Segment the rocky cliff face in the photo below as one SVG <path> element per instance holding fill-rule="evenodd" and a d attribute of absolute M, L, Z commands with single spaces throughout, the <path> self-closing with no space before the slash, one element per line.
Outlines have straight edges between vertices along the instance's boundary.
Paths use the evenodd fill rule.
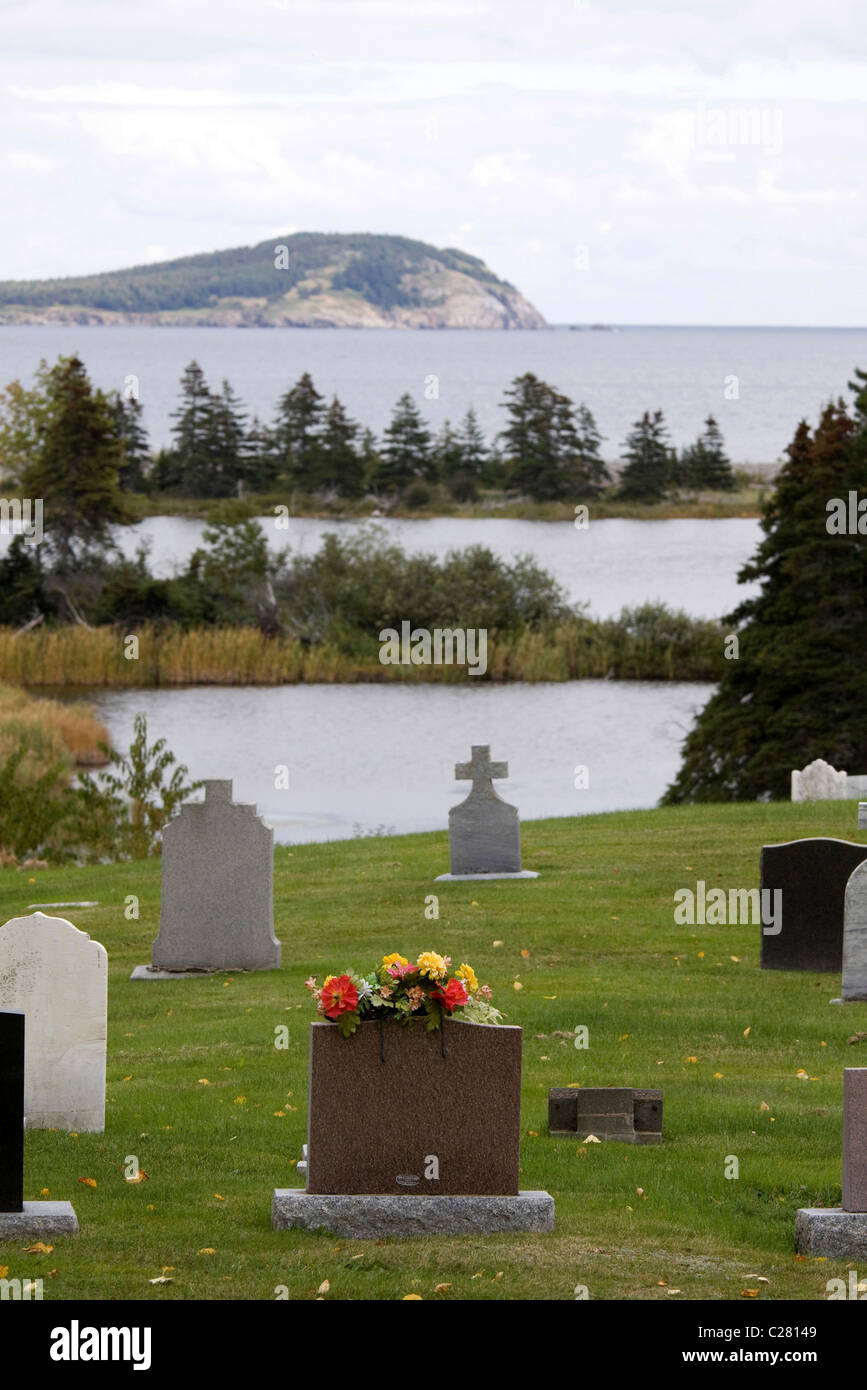
<path fill-rule="evenodd" d="M 289 275 L 275 274 L 273 246 L 268 243 L 231 253 L 217 253 L 87 278 L 0 285 L 0 323 L 154 324 L 158 325 L 312 327 L 531 329 L 546 327 L 544 318 L 514 287 L 496 277 L 476 258 L 400 238 L 323 236 L 304 234 L 286 240 L 299 245 Z"/>

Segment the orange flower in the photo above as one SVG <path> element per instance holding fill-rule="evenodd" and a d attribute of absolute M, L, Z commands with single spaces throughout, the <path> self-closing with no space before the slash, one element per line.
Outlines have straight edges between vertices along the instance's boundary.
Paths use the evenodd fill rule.
<path fill-rule="evenodd" d="M 335 1020 L 343 1014 L 354 1011 L 358 1003 L 358 992 L 349 975 L 344 974 L 336 977 L 330 977 L 322 989 L 321 998 L 324 1014 L 330 1019 Z"/>

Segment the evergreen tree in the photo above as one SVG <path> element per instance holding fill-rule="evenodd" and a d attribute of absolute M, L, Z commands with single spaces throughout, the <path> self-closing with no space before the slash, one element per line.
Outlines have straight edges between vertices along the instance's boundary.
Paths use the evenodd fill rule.
<path fill-rule="evenodd" d="M 364 463 L 356 447 L 355 442 L 359 432 L 359 425 L 347 415 L 345 408 L 335 394 L 327 409 L 319 439 L 320 471 L 320 483 L 323 487 L 336 489 L 342 497 L 360 497 L 364 491 Z"/>
<path fill-rule="evenodd" d="M 731 464 L 726 455 L 722 434 L 712 414 L 705 422 L 705 431 L 694 444 L 683 451 L 680 459 L 678 481 L 684 486 L 696 489 L 730 491 L 735 488 L 736 482 Z"/>
<path fill-rule="evenodd" d="M 150 452 L 147 432 L 142 421 L 142 404 L 137 398 L 117 395 L 113 398 L 112 407 L 116 430 L 122 445 L 123 459 L 119 472 L 119 486 L 123 491 L 143 492 L 147 485 L 147 470 L 150 463 Z"/>
<path fill-rule="evenodd" d="M 185 370 L 181 379 L 181 406 L 172 413 L 174 442 L 173 459 L 161 454 L 155 472 L 161 486 L 173 484 L 189 495 L 204 497 L 213 496 L 211 474 L 214 461 L 213 438 L 213 399 L 202 370 L 197 362 L 192 361 Z"/>
<path fill-rule="evenodd" d="M 681 771 L 663 799 L 668 802 L 789 797 L 790 769 L 822 757 L 839 767 L 857 769 L 867 766 L 867 703 L 864 698 L 863 655 L 867 641 L 867 534 L 835 534 L 827 504 L 836 498 L 846 503 L 850 490 L 867 497 L 867 374 L 857 373 L 854 418 L 848 414 L 842 401 L 826 406 L 814 435 L 803 420 L 796 432 L 761 523 L 764 536 L 752 561 L 740 572 L 739 582 L 759 581 L 760 594 L 742 604 L 727 621 L 737 627 L 738 659 L 720 660 L 721 682 L 685 743 Z"/>
<path fill-rule="evenodd" d="M 458 438 L 462 454 L 461 470 L 480 484 L 484 479 L 490 460 L 491 453 L 473 407 L 471 405 L 467 411 L 459 429 Z"/>
<path fill-rule="evenodd" d="M 315 491 L 320 484 L 319 469 L 320 465 L 319 432 L 324 412 L 323 398 L 316 389 L 309 373 L 305 372 L 279 401 L 273 430 L 278 466 L 290 485 L 307 492 Z"/>
<path fill-rule="evenodd" d="M 247 431 L 242 453 L 244 478 L 252 491 L 266 492 L 274 488 L 279 472 L 279 466 L 276 454 L 276 448 L 272 433 L 255 415 Z"/>
<path fill-rule="evenodd" d="M 605 486 L 611 484 L 611 476 L 600 454 L 601 437 L 594 416 L 587 406 L 582 403 L 576 410 L 575 429 L 577 448 L 575 457 L 574 484 L 576 494 L 581 497 L 597 497 Z"/>
<path fill-rule="evenodd" d="M 375 478 L 381 466 L 381 458 L 376 437 L 373 431 L 368 427 L 364 427 L 361 432 L 359 447 L 359 456 L 361 464 L 361 472 L 366 487 Z"/>
<path fill-rule="evenodd" d="M 430 476 L 432 469 L 431 434 L 409 392 L 400 397 L 394 408 L 391 421 L 385 430 L 379 463 L 374 480 L 376 487 L 386 493 L 397 494 L 416 479 Z"/>
<path fill-rule="evenodd" d="M 672 476 L 671 452 L 666 438 L 667 433 L 662 412 L 658 410 L 651 415 L 647 411 L 635 424 L 625 443 L 624 454 L 627 463 L 620 476 L 619 494 L 623 499 L 650 502 L 664 498 Z"/>
<path fill-rule="evenodd" d="M 247 470 L 247 419 L 245 409 L 228 381 L 224 379 L 220 395 L 211 397 L 208 410 L 207 450 L 211 457 L 210 488 L 204 495 L 211 497 L 227 497 L 237 495 L 246 480 Z"/>
<path fill-rule="evenodd" d="M 111 544 L 110 525 L 130 521 L 118 485 L 118 475 L 124 458 L 111 403 L 105 394 L 91 385 L 82 361 L 76 356 L 60 358 L 45 376 L 47 411 L 44 431 L 38 448 L 22 479 L 27 494 L 43 501 L 44 549 L 54 558 L 57 575 L 66 575 L 87 549 L 101 549 Z"/>

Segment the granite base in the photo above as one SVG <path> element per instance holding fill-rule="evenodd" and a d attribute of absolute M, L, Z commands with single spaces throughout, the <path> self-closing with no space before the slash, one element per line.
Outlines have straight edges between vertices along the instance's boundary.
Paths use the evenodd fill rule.
<path fill-rule="evenodd" d="M 539 876 L 538 872 L 526 870 L 515 872 L 457 874 L 447 873 L 437 876 L 435 882 L 483 881 L 498 879 L 534 879 Z"/>
<path fill-rule="evenodd" d="M 795 1245 L 798 1253 L 815 1257 L 847 1259 L 852 1258 L 867 1258 L 867 1212 L 848 1212 L 840 1208 L 806 1208 L 797 1210 L 795 1225 Z"/>
<path fill-rule="evenodd" d="M 272 1227 L 279 1230 L 300 1229 L 311 1231 L 324 1230 L 336 1235 L 358 1239 L 381 1239 L 388 1236 L 463 1235 L 526 1231 L 541 1232 L 554 1230 L 555 1210 L 553 1198 L 546 1191 L 523 1191 L 514 1196 L 329 1195 L 308 1193 L 305 1189 L 276 1189 L 272 1201 Z"/>
<path fill-rule="evenodd" d="M 79 1231 L 78 1221 L 72 1205 L 67 1201 L 30 1201 L 23 1204 L 23 1212 L 0 1212 L 0 1240 L 17 1241 L 21 1239 L 33 1239 L 48 1235 L 53 1236 L 76 1235 Z"/>

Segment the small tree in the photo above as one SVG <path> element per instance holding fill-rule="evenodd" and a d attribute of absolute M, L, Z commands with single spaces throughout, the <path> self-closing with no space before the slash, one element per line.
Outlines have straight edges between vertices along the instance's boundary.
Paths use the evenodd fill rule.
<path fill-rule="evenodd" d="M 397 494 L 416 479 L 430 476 L 432 469 L 431 434 L 409 392 L 400 397 L 394 408 L 391 421 L 384 431 L 384 440 L 374 484 L 386 493 Z"/>
<path fill-rule="evenodd" d="M 323 398 L 316 389 L 309 373 L 305 372 L 293 386 L 280 399 L 272 432 L 279 469 L 292 486 L 308 491 L 315 491 L 320 482 L 319 469 L 320 465 L 319 432 L 324 411 Z"/>
<path fill-rule="evenodd" d="M 735 488 L 736 482 L 730 461 L 726 455 L 722 434 L 716 421 L 712 415 L 707 417 L 703 434 L 690 446 L 682 452 L 680 462 L 680 480 L 683 485 L 690 488 L 723 491 L 730 491 Z"/>
<path fill-rule="evenodd" d="M 356 441 L 359 431 L 359 425 L 348 416 L 344 407 L 335 394 L 327 409 L 319 438 L 319 482 L 322 487 L 336 489 L 341 496 L 354 498 L 362 495 L 364 490 L 364 463 L 356 447 Z"/>
<path fill-rule="evenodd" d="M 123 491 L 142 492 L 147 488 L 147 472 L 150 462 L 150 452 L 148 435 L 142 419 L 143 409 L 138 398 L 115 395 L 112 404 L 115 426 L 122 448 L 122 460 L 118 476 L 119 486 Z"/>
<path fill-rule="evenodd" d="M 672 468 L 670 449 L 667 440 L 667 431 L 662 412 L 658 410 L 651 415 L 648 411 L 636 422 L 624 445 L 627 464 L 620 476 L 619 495 L 624 499 L 647 502 L 652 502 L 664 498 L 671 480 Z"/>
<path fill-rule="evenodd" d="M 597 497 L 605 486 L 611 484 L 611 476 L 601 456 L 600 449 L 602 438 L 593 415 L 587 406 L 583 403 L 577 407 L 574 431 L 576 446 L 574 469 L 574 484 L 576 494 L 581 497 Z"/>

